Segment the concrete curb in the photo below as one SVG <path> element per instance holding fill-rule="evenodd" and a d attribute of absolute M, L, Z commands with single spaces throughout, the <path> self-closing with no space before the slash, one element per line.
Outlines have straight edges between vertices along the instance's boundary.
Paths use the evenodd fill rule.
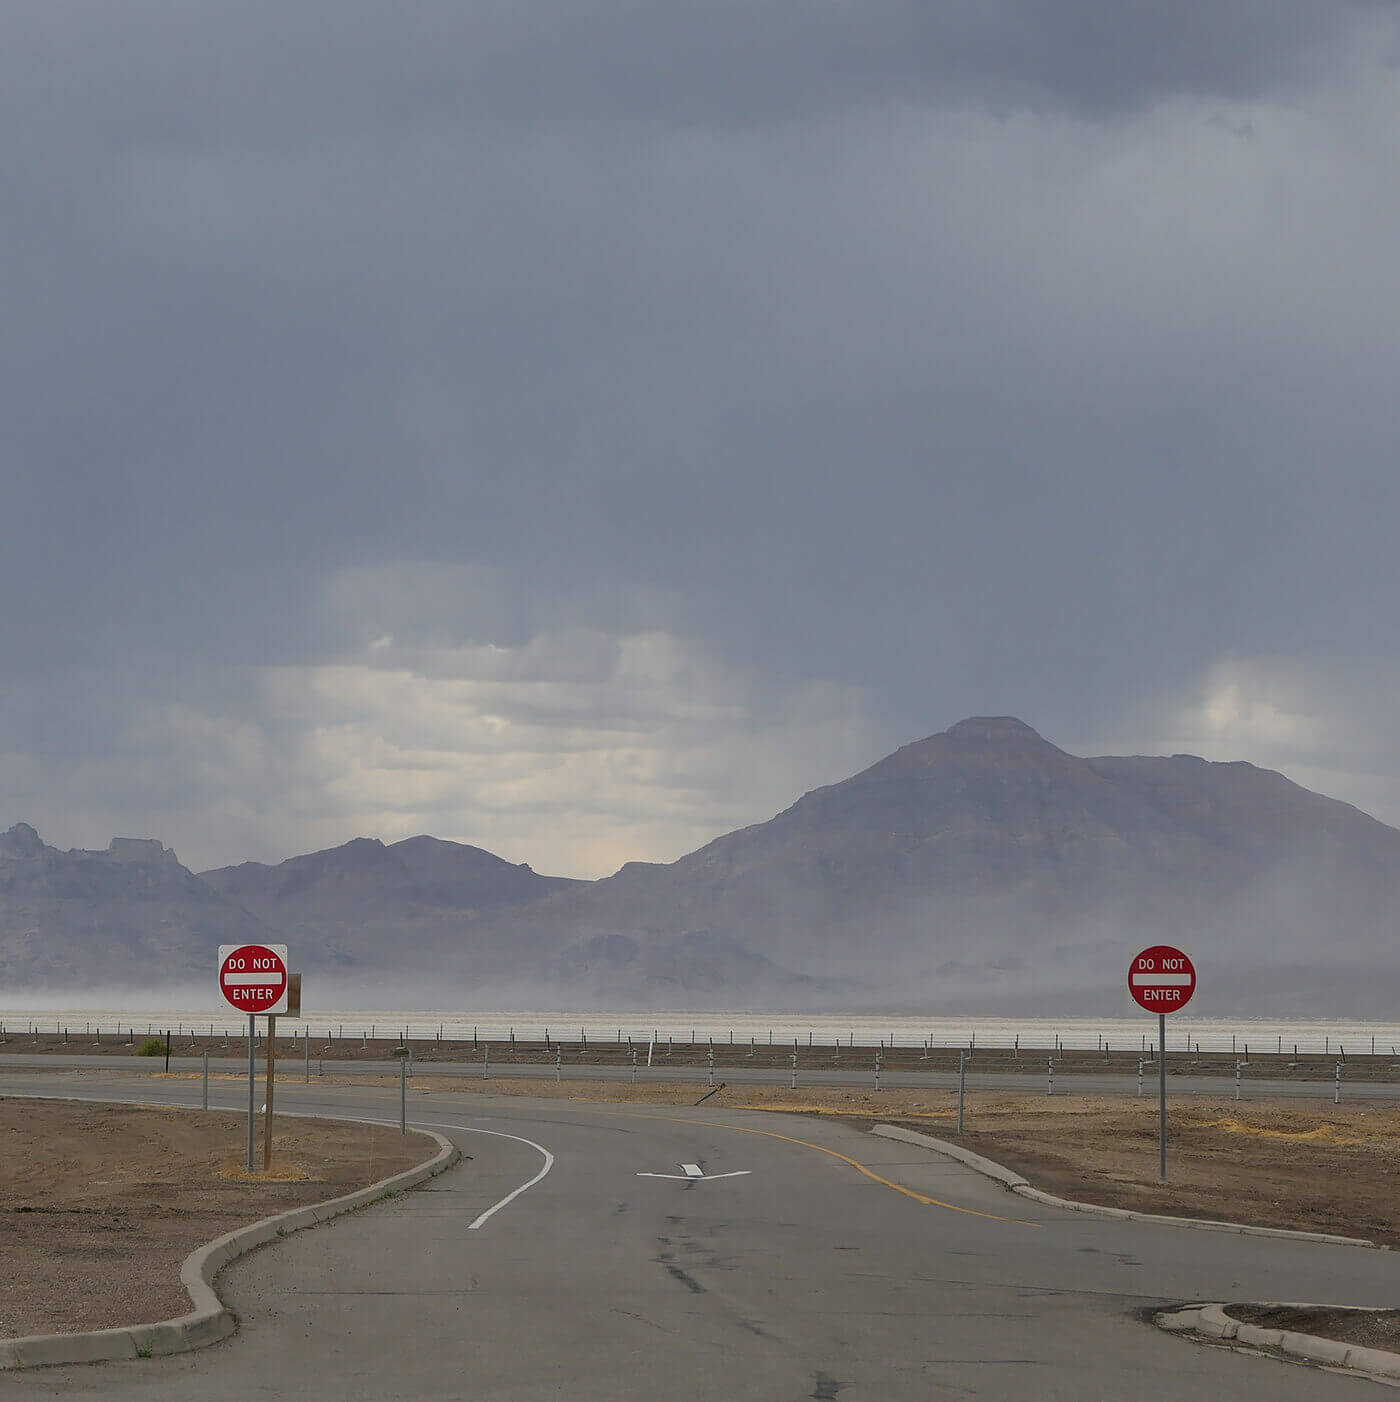
<path fill-rule="evenodd" d="M 967 1149 L 900 1126 L 878 1124 L 871 1129 L 874 1134 L 932 1149 L 956 1160 L 984 1175 L 1002 1183 L 1012 1191 L 1029 1186 L 1028 1180 L 1011 1170 Z"/>
<path fill-rule="evenodd" d="M 1400 1382 L 1400 1354 L 1299 1333 L 1267 1328 L 1236 1321 L 1225 1313 L 1227 1306 L 1217 1303 L 1206 1303 L 1154 1316 L 1158 1327 L 1171 1331 L 1192 1333 L 1206 1338 L 1237 1342 L 1248 1346 L 1277 1350 L 1293 1358 L 1348 1370 L 1379 1380 Z"/>
<path fill-rule="evenodd" d="M 0 1370 L 142 1358 L 193 1351 L 231 1335 L 236 1321 L 212 1289 L 213 1280 L 225 1265 L 261 1245 L 412 1188 L 452 1167 L 460 1157 L 460 1150 L 442 1135 L 427 1129 L 416 1130 L 437 1140 L 440 1152 L 425 1163 L 351 1193 L 323 1202 L 288 1210 L 235 1230 L 194 1250 L 183 1262 L 180 1277 L 194 1306 L 189 1314 L 156 1323 L 77 1333 L 37 1335 L 0 1340 Z"/>
<path fill-rule="evenodd" d="M 923 1146 L 950 1157 L 1003 1184 L 1016 1194 L 1047 1206 L 1101 1217 L 1202 1230 L 1386 1250 L 1387 1246 L 1364 1239 L 1329 1234 L 1155 1214 L 1102 1206 L 1060 1198 L 1032 1187 L 1027 1180 L 1005 1167 L 961 1147 L 899 1126 L 879 1124 L 871 1128 L 874 1134 Z"/>

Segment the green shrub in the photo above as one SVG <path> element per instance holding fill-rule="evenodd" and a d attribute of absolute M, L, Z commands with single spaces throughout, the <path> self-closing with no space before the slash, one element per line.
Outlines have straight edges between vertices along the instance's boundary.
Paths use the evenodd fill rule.
<path fill-rule="evenodd" d="M 163 1056 L 165 1052 L 165 1044 L 163 1039 L 153 1037 L 143 1040 L 136 1050 L 136 1055 L 146 1057 Z"/>

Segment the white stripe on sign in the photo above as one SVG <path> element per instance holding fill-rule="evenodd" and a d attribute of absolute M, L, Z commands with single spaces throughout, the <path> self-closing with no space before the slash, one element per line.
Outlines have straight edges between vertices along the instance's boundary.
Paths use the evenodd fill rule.
<path fill-rule="evenodd" d="M 1193 975 L 1181 973 L 1142 973 L 1134 972 L 1131 977 L 1132 986 L 1139 987 L 1187 986 L 1193 982 Z"/>
<path fill-rule="evenodd" d="M 232 987 L 237 986 L 280 986 L 284 981 L 282 973 L 273 971 L 259 974 L 242 974 L 224 973 L 223 978 L 224 985 Z"/>

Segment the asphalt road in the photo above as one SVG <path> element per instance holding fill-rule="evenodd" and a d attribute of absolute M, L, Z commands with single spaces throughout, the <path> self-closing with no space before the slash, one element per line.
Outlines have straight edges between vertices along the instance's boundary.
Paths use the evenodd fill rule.
<path fill-rule="evenodd" d="M 439 1127 L 472 1157 L 423 1189 L 269 1246 L 227 1269 L 217 1286 L 242 1323 L 232 1340 L 184 1357 L 0 1375 L 0 1401 L 48 1397 L 180 1402 L 238 1398 L 615 1402 L 708 1399 L 724 1402 L 894 1402 L 981 1398 L 1003 1402 L 1216 1399 L 1262 1402 L 1394 1396 L 1379 1385 L 1296 1364 L 1193 1344 L 1142 1323 L 1143 1309 L 1188 1300 L 1304 1300 L 1400 1307 L 1400 1264 L 1391 1253 L 1092 1219 L 1029 1204 L 941 1156 L 824 1120 L 733 1111 L 613 1105 L 447 1093 L 419 1080 L 410 1098 L 411 1122 Z M 197 1104 L 198 1081 L 149 1081 L 110 1071 L 74 1079 L 7 1074 L 0 1092 L 72 1091 L 83 1096 Z M 282 1109 L 397 1118 L 397 1089 L 380 1085 L 304 1086 L 288 1079 L 278 1090 Z M 219 1081 L 213 1103 L 238 1108 L 241 1088 Z"/>
<path fill-rule="evenodd" d="M 0 1074 L 9 1069 L 56 1071 L 77 1069 L 111 1072 L 115 1066 L 130 1076 L 147 1076 L 164 1070 L 164 1059 L 86 1055 L 0 1054 Z M 420 1084 L 438 1076 L 481 1081 L 485 1092 L 493 1080 L 540 1080 L 542 1095 L 555 1080 L 554 1066 L 492 1063 L 486 1076 L 481 1062 L 414 1062 L 414 1082 Z M 1135 1075 L 1073 1071 L 1057 1067 L 1053 1085 L 1056 1094 L 1137 1095 L 1138 1081 Z M 1245 1076 L 1240 1091 L 1245 1098 L 1278 1097 L 1333 1102 L 1333 1079 L 1297 1080 Z M 1046 1095 L 1048 1078 L 1043 1068 L 1033 1073 L 967 1071 L 967 1090 Z M 312 1058 L 309 1069 L 313 1085 L 320 1076 L 377 1078 L 398 1074 L 398 1061 L 336 1060 Z M 957 1071 L 908 1072 L 883 1070 L 880 1079 L 881 1089 L 958 1089 Z M 870 1069 L 799 1069 L 798 1085 L 874 1089 L 874 1078 Z M 1235 1092 L 1232 1076 L 1195 1076 L 1169 1073 L 1168 1094 L 1228 1098 Z M 780 1069 L 720 1065 L 715 1068 L 716 1083 L 790 1085 L 790 1073 Z M 1341 1087 L 1342 1100 L 1400 1101 L 1400 1082 L 1344 1080 Z M 706 1082 L 706 1068 L 640 1067 L 635 1074 L 638 1084 L 676 1082 L 699 1084 Z M 633 1077 L 630 1067 L 564 1063 L 564 1079 L 627 1082 Z M 295 1054 L 278 1058 L 278 1083 L 301 1081 L 305 1073 L 305 1060 Z M 211 1074 L 236 1074 L 246 1068 L 246 1060 L 234 1056 L 210 1059 Z M 186 1074 L 200 1072 L 200 1058 L 171 1056 L 171 1071 Z M 1157 1081 L 1150 1066 L 1142 1084 L 1143 1096 L 1155 1098 Z"/>

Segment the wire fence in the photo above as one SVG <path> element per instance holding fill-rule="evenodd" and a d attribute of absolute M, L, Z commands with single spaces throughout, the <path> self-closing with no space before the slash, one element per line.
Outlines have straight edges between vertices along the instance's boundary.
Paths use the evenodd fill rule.
<path fill-rule="evenodd" d="M 596 1015 L 574 1020 L 469 1020 L 459 1015 L 433 1018 L 354 1014 L 338 1017 L 277 1018 L 278 1044 L 312 1042 L 329 1048 L 391 1044 L 480 1049 L 482 1044 L 592 1047 L 614 1046 L 719 1047 L 730 1049 L 787 1048 L 794 1050 L 826 1048 L 934 1051 L 1085 1052 L 1150 1054 L 1156 1047 L 1156 1019 L 1011 1023 L 1003 1019 L 919 1022 L 905 1017 L 884 1029 L 869 1021 L 834 1018 L 827 1024 L 774 1018 L 762 1027 L 751 1014 L 728 1025 L 711 1017 L 684 1025 L 657 1017 L 648 1025 L 601 1022 Z M 1217 1023 L 1169 1020 L 1167 1052 L 1250 1055 L 1400 1057 L 1400 1025 L 1353 1023 Z M 61 1015 L 0 1019 L 0 1045 L 131 1046 L 144 1039 L 169 1036 L 173 1042 L 230 1044 L 247 1039 L 248 1021 L 240 1018 L 169 1016 L 78 1018 Z M 258 1018 L 254 1036 L 264 1037 L 268 1020 Z"/>

